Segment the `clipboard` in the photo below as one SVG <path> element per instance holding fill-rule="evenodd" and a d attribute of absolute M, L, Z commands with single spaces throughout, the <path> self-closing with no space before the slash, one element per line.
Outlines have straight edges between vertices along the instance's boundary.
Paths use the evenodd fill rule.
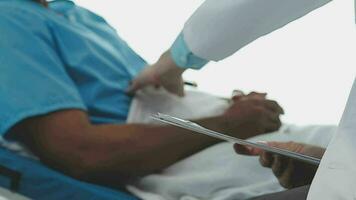
<path fill-rule="evenodd" d="M 196 123 L 186 120 L 175 117 L 168 115 L 159 113 L 152 116 L 154 119 L 164 123 L 179 127 L 185 129 L 212 137 L 229 142 L 238 144 L 257 148 L 276 154 L 284 156 L 314 165 L 319 166 L 321 159 L 310 156 L 279 148 L 273 147 L 260 143 L 253 142 L 237 138 L 217 132 L 203 127 Z"/>

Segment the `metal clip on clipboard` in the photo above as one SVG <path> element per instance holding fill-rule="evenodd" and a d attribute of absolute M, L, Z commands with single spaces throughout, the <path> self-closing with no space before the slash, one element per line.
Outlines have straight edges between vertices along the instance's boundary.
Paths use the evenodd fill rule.
<path fill-rule="evenodd" d="M 156 115 L 152 116 L 154 119 L 162 122 L 168 124 L 199 133 L 219 139 L 229 142 L 238 144 L 262 149 L 269 152 L 289 157 L 298 160 L 315 165 L 320 165 L 320 159 L 302 154 L 287 150 L 268 146 L 264 144 L 258 143 L 240 139 L 227 135 L 214 131 L 210 130 L 190 121 L 182 119 L 159 113 Z"/>

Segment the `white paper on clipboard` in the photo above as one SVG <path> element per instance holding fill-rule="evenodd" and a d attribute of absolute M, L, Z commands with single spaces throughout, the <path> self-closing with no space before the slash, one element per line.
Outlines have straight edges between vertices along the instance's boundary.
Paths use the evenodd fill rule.
<path fill-rule="evenodd" d="M 257 143 L 237 138 L 217 132 L 203 127 L 193 122 L 167 115 L 159 113 L 156 115 L 152 116 L 154 119 L 162 122 L 168 124 L 183 128 L 188 130 L 206 135 L 219 139 L 229 142 L 236 143 L 242 145 L 254 147 L 262 149 L 269 152 L 285 156 L 315 165 L 320 165 L 320 159 L 302 154 L 287 150 L 268 146 L 261 143 Z"/>

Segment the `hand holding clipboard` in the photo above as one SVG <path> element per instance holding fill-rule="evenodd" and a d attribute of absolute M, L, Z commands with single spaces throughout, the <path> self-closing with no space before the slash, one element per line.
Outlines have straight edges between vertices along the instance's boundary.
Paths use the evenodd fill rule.
<path fill-rule="evenodd" d="M 284 149 L 275 147 L 272 147 L 262 143 L 258 143 L 240 139 L 227 135 L 214 131 L 207 129 L 193 122 L 181 119 L 164 114 L 158 113 L 157 115 L 153 116 L 153 118 L 164 123 L 172 125 L 186 129 L 191 131 L 209 136 L 229 142 L 238 144 L 240 145 L 252 147 L 264 150 L 264 151 L 284 156 L 291 158 L 314 165 L 318 166 L 320 163 L 320 159 L 310 156 L 298 153 Z"/>

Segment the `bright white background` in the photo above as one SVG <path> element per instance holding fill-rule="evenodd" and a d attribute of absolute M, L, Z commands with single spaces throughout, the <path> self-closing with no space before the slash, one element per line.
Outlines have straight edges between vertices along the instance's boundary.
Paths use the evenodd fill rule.
<path fill-rule="evenodd" d="M 285 109 L 284 121 L 299 124 L 337 124 L 341 116 L 354 78 L 356 74 L 356 32 L 354 10 L 354 2 L 350 0 L 334 0 L 333 2 L 325 6 L 273 33 L 260 39 L 239 51 L 233 56 L 218 63 L 212 63 L 199 72 L 192 71 L 185 74 L 185 79 L 197 81 L 200 89 L 221 96 L 229 96 L 233 89 L 265 91 L 269 93 L 269 97 L 278 100 Z M 94 11 L 105 17 L 124 39 L 141 55 L 150 63 L 155 62 L 162 52 L 168 49 L 182 28 L 184 23 L 203 0 L 104 0 L 76 0 L 77 3 Z"/>

